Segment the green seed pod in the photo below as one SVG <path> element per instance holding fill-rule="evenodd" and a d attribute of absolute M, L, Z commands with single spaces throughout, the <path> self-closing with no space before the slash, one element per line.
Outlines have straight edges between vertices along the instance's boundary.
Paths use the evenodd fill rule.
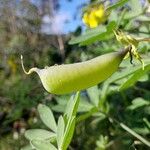
<path fill-rule="evenodd" d="M 55 94 L 65 94 L 82 90 L 88 88 L 97 84 L 105 80 L 109 77 L 115 72 L 117 71 L 119 65 L 128 51 L 129 51 L 130 46 L 124 50 L 118 52 L 114 52 L 102 55 L 93 59 L 83 62 L 82 62 L 71 64 L 55 65 L 44 69 L 32 68 L 27 72 L 25 71 L 22 58 L 21 56 L 22 67 L 25 73 L 28 74 L 33 73 L 31 72 L 36 72 L 39 76 L 45 89 L 49 92 Z"/>

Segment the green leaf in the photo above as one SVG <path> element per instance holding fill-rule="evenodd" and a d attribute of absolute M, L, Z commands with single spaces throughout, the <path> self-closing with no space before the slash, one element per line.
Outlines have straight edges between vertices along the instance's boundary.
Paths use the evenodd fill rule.
<path fill-rule="evenodd" d="M 93 106 L 93 104 L 92 104 L 82 97 L 82 98 L 79 103 L 79 106 L 77 112 L 86 112 L 90 110 Z M 68 105 L 66 100 L 64 100 L 65 102 L 65 106 L 64 104 L 60 104 L 52 106 L 52 110 L 57 111 L 55 112 L 63 113 L 65 111 L 66 113 L 66 105 Z"/>
<path fill-rule="evenodd" d="M 134 110 L 140 107 L 141 107 L 145 106 L 150 105 L 150 102 L 147 101 L 142 98 L 138 97 L 140 98 L 137 98 L 132 101 L 132 105 L 128 106 L 127 109 Z"/>
<path fill-rule="evenodd" d="M 125 69 L 124 69 L 121 71 L 119 71 L 115 73 L 109 78 L 107 78 L 109 79 L 104 82 L 112 83 L 122 79 L 128 76 L 134 74 L 132 73 L 136 72 L 136 69 L 137 71 L 140 67 L 141 69 L 141 66 L 134 67 L 132 66 L 130 67 L 129 67 Z"/>
<path fill-rule="evenodd" d="M 98 38 L 98 36 L 106 32 L 106 27 L 102 26 L 100 27 L 99 27 L 92 29 L 87 30 L 86 32 L 79 36 L 71 39 L 69 42 L 69 44 L 73 45 L 71 44 L 77 44 L 82 42 L 86 42 L 90 40 L 94 40 Z"/>
<path fill-rule="evenodd" d="M 142 68 L 137 70 L 134 74 L 130 77 L 120 86 L 119 90 L 123 90 L 128 88 L 128 87 L 132 86 L 143 76 L 148 72 L 149 72 L 150 68 L 150 64 L 149 64 L 145 66 L 144 71 Z"/>
<path fill-rule="evenodd" d="M 57 138 L 57 142 L 58 144 L 60 149 L 62 148 L 63 150 L 67 149 L 68 145 L 69 145 L 73 135 L 75 126 L 75 118 L 78 108 L 79 104 L 79 100 L 80 92 L 77 92 L 75 96 L 71 96 L 71 97 L 67 105 L 67 107 L 64 115 L 65 121 L 65 122 L 64 124 L 64 120 L 61 116 L 59 119 L 58 124 L 58 131 L 56 132 L 59 132 L 57 136 L 58 140 Z M 66 122 L 66 128 L 64 133 L 64 131 L 65 125 Z"/>
<path fill-rule="evenodd" d="M 32 143 L 31 144 L 38 150 L 57 150 L 55 146 L 50 143 L 51 142 L 45 141 L 34 140 L 30 142 Z"/>
<path fill-rule="evenodd" d="M 66 105 L 67 101 L 68 98 L 69 100 L 70 96 L 71 95 L 63 95 L 59 96 L 56 96 L 56 100 L 59 105 Z"/>
<path fill-rule="evenodd" d="M 62 116 L 60 116 L 58 120 L 57 133 L 57 144 L 59 149 L 62 149 L 63 140 L 64 136 L 65 126 L 64 120 Z"/>
<path fill-rule="evenodd" d="M 141 2 L 140 0 L 130 0 L 129 2 L 130 8 L 131 6 L 131 11 L 127 11 L 129 12 L 125 14 L 125 19 L 130 19 L 135 17 L 139 17 L 142 13 L 143 12 Z"/>
<path fill-rule="evenodd" d="M 150 123 L 147 118 L 143 118 L 143 120 L 150 132 Z"/>
<path fill-rule="evenodd" d="M 87 101 L 87 99 L 83 99 L 83 97 L 80 101 L 78 109 L 78 112 L 83 112 L 81 113 L 89 111 L 92 107 L 93 109 L 93 104 Z"/>
<path fill-rule="evenodd" d="M 122 70 L 115 73 L 109 78 L 104 82 L 113 83 L 117 81 L 127 77 L 131 75 L 140 69 L 141 69 L 141 64 L 139 64 L 135 66 L 131 65 L 128 60 L 125 60 L 121 65 L 120 67 L 125 68 L 123 69 Z M 145 64 L 145 66 L 150 65 L 150 61 L 148 60 L 144 60 Z"/>
<path fill-rule="evenodd" d="M 140 79 L 137 80 L 140 82 L 145 82 L 149 80 L 149 75 L 148 74 L 144 74 Z"/>
<path fill-rule="evenodd" d="M 79 95 L 80 97 L 80 92 L 77 92 L 75 96 L 74 95 L 72 96 L 71 97 L 67 105 L 67 107 L 65 113 L 67 116 L 68 121 L 72 116 L 76 116 L 77 111 L 79 104 L 79 99 L 80 101 Z"/>
<path fill-rule="evenodd" d="M 120 1 L 110 6 L 106 9 L 106 11 L 110 11 L 117 8 L 122 6 L 130 0 L 120 0 Z"/>
<path fill-rule="evenodd" d="M 130 0 L 129 4 L 130 4 L 132 11 L 137 12 L 142 12 L 142 8 L 141 1 L 137 0 Z"/>
<path fill-rule="evenodd" d="M 52 110 L 56 112 L 63 113 L 66 107 L 66 105 L 62 104 L 64 105 L 61 104 L 56 105 L 52 106 Z M 67 105 L 67 102 L 66 103 Z"/>
<path fill-rule="evenodd" d="M 111 32 L 115 29 L 117 25 L 115 21 L 111 21 L 107 26 L 106 29 L 107 27 L 107 32 Z"/>
<path fill-rule="evenodd" d="M 141 126 L 143 127 L 137 127 L 139 126 L 131 128 L 137 133 L 142 135 L 146 135 L 150 133 L 150 131 L 146 128 L 148 127 Z"/>
<path fill-rule="evenodd" d="M 107 27 L 105 26 L 100 26 L 96 28 L 87 30 L 87 31 L 78 37 L 74 38 L 69 41 L 69 44 L 75 44 L 80 43 L 80 45 L 87 45 L 92 43 L 98 40 L 105 40 L 109 38 L 111 38 L 111 33 L 113 36 L 113 28 L 114 30 L 116 26 L 116 22 L 113 21 L 109 23 Z"/>
<path fill-rule="evenodd" d="M 87 45 L 91 44 L 96 41 L 108 40 L 113 38 L 114 34 L 113 31 L 116 27 L 117 25 L 115 21 L 111 21 L 107 26 L 105 26 L 106 29 L 102 31 L 104 32 L 98 33 L 101 31 L 97 31 L 97 33 L 98 35 L 94 37 L 88 39 L 88 40 L 81 42 L 80 41 L 80 46 Z M 101 25 L 100 28 L 101 26 L 100 30 L 102 30 L 103 29 Z"/>
<path fill-rule="evenodd" d="M 77 123 L 82 121 L 90 117 L 98 111 L 97 108 L 98 107 L 94 107 L 86 113 L 83 114 L 78 117 L 77 117 L 76 121 Z"/>
<path fill-rule="evenodd" d="M 29 129 L 31 130 L 27 130 L 25 133 L 25 137 L 29 140 L 44 140 L 56 137 L 56 134 L 52 132 L 42 129 Z"/>
<path fill-rule="evenodd" d="M 67 124 L 64 136 L 64 138 L 62 146 L 63 148 L 61 149 L 66 150 L 70 143 L 73 136 L 75 125 L 75 116 L 72 116 L 69 120 Z"/>
<path fill-rule="evenodd" d="M 28 145 L 23 147 L 22 146 L 21 150 L 33 150 L 34 149 L 31 145 Z"/>
<path fill-rule="evenodd" d="M 94 105 L 94 106 L 98 106 L 99 101 L 100 97 L 99 99 L 100 94 L 97 86 L 93 86 L 95 87 L 92 87 L 88 89 L 87 90 L 88 95 L 91 101 Z"/>
<path fill-rule="evenodd" d="M 39 104 L 38 109 L 38 111 L 40 115 L 40 117 L 44 124 L 49 128 L 55 132 L 57 131 L 57 127 L 55 119 L 53 114 L 49 107 L 46 106 L 42 104 Z"/>

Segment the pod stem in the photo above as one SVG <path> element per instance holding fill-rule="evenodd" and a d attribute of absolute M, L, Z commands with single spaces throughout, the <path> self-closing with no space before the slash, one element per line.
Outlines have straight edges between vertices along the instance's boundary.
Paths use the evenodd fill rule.
<path fill-rule="evenodd" d="M 23 56 L 21 54 L 21 65 L 24 72 L 24 73 L 28 75 L 29 74 L 34 73 L 32 72 L 37 72 L 37 68 L 32 68 L 28 71 L 26 71 L 24 65 L 23 60 Z"/>
<path fill-rule="evenodd" d="M 131 51 L 132 46 L 130 45 L 120 51 L 120 54 L 124 57 L 127 53 Z"/>

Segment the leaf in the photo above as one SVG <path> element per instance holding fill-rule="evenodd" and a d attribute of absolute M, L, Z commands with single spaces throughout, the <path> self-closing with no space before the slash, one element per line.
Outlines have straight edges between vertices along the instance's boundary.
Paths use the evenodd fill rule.
<path fill-rule="evenodd" d="M 138 65 L 134 66 L 126 62 L 128 62 L 128 60 L 126 61 L 124 61 L 121 65 L 122 68 L 126 68 L 124 69 L 122 69 L 122 70 L 115 73 L 109 78 L 104 82 L 112 83 L 127 77 L 130 75 L 131 75 L 137 71 L 137 70 L 141 69 L 141 65 Z M 150 65 L 150 61 L 148 60 L 146 61 L 145 62 L 145 66 Z"/>
<path fill-rule="evenodd" d="M 145 82 L 149 80 L 149 75 L 148 74 L 144 74 L 140 79 L 137 80 L 140 82 Z"/>
<path fill-rule="evenodd" d="M 85 113 L 80 115 L 81 116 L 77 117 L 76 123 L 77 121 L 77 123 L 82 121 L 90 117 L 98 111 L 96 107 L 93 107 L 92 109 Z"/>
<path fill-rule="evenodd" d="M 120 0 L 120 1 L 110 6 L 106 9 L 106 11 L 110 11 L 117 8 L 122 6 L 130 0 Z"/>
<path fill-rule="evenodd" d="M 141 1 L 137 0 L 130 0 L 129 2 L 131 9 L 131 11 L 127 11 L 129 12 L 125 14 L 125 19 L 130 19 L 135 17 L 139 17 L 142 13 L 143 12 L 142 8 Z"/>
<path fill-rule="evenodd" d="M 65 113 L 67 116 L 68 121 L 72 116 L 76 116 L 77 111 L 79 104 L 79 99 L 80 101 L 79 95 L 80 97 L 80 92 L 77 92 L 75 96 L 74 95 L 72 96 L 71 97 L 67 105 L 67 107 Z"/>
<path fill-rule="evenodd" d="M 78 111 L 79 112 L 86 112 L 90 110 L 93 106 L 93 104 L 91 104 L 91 103 L 86 100 L 88 99 L 81 99 L 79 104 Z"/>
<path fill-rule="evenodd" d="M 132 101 L 132 105 L 128 106 L 127 109 L 134 110 L 140 107 L 141 107 L 145 106 L 150 105 L 150 102 L 147 101 L 142 98 L 138 97 L 140 98 L 137 98 Z"/>
<path fill-rule="evenodd" d="M 56 134 L 52 132 L 42 129 L 29 129 L 31 130 L 27 130 L 25 133 L 25 137 L 29 140 L 44 140 L 49 139 L 57 136 L 56 135 Z"/>
<path fill-rule="evenodd" d="M 95 105 L 93 106 L 98 106 L 99 100 L 100 99 L 99 96 L 100 96 L 99 91 L 97 86 L 93 86 L 95 87 L 92 87 L 88 89 L 87 88 L 87 92 L 91 102 Z"/>
<path fill-rule="evenodd" d="M 142 68 L 140 67 L 139 66 L 135 68 L 135 66 L 133 69 L 133 66 L 128 68 L 121 70 L 123 71 L 119 71 L 115 73 L 109 78 L 107 78 L 109 79 L 104 82 L 112 83 L 122 79 L 134 73 L 137 69 Z"/>
<path fill-rule="evenodd" d="M 40 117 L 44 124 L 49 128 L 55 132 L 57 131 L 57 127 L 55 119 L 52 112 L 49 107 L 46 106 L 42 104 L 39 104 L 38 107 L 38 111 L 40 115 Z"/>
<path fill-rule="evenodd" d="M 31 144 L 38 150 L 57 150 L 55 146 L 50 143 L 51 142 L 45 141 L 34 140 L 30 142 L 32 143 Z"/>
<path fill-rule="evenodd" d="M 69 42 L 70 45 L 79 43 L 84 42 L 88 42 L 86 41 L 92 40 L 96 38 L 101 34 L 106 32 L 106 27 L 102 26 L 100 27 L 99 27 L 92 29 L 87 30 L 86 32 L 79 36 L 71 39 Z"/>
<path fill-rule="evenodd" d="M 150 123 L 147 118 L 143 118 L 143 120 L 150 132 Z"/>
<path fill-rule="evenodd" d="M 117 25 L 115 21 L 111 21 L 107 26 L 106 29 L 107 27 L 107 32 L 111 32 L 115 29 Z"/>
<path fill-rule="evenodd" d="M 31 145 L 28 145 L 23 147 L 22 146 L 21 150 L 33 150 L 34 149 Z"/>
<path fill-rule="evenodd" d="M 58 120 L 57 133 L 57 144 L 59 149 L 62 149 L 62 145 L 64 136 L 65 125 L 64 120 L 62 116 L 60 116 Z"/>
<path fill-rule="evenodd" d="M 115 21 L 112 21 L 110 22 L 109 23 L 105 28 L 106 28 L 106 31 L 101 33 L 102 34 L 99 34 L 99 35 L 87 40 L 80 43 L 80 46 L 84 45 L 88 45 L 93 43 L 93 42 L 97 41 L 101 40 L 99 41 L 111 39 L 114 35 L 113 31 L 116 27 L 117 25 Z M 102 28 L 100 30 L 104 29 L 100 26 Z M 100 31 L 97 32 L 98 34 L 99 32 Z"/>
<path fill-rule="evenodd" d="M 80 100 L 77 112 L 86 112 L 90 110 L 93 106 L 93 104 L 92 104 L 82 97 L 82 99 Z M 65 104 L 60 104 L 52 106 L 52 110 L 57 111 L 55 112 L 63 113 L 65 111 L 66 113 L 66 105 L 68 105 L 66 100 L 64 100 L 65 102 Z"/>
<path fill-rule="evenodd" d="M 133 86 L 136 82 L 137 81 L 143 76 L 150 70 L 150 64 L 149 64 L 145 66 L 144 71 L 142 68 L 137 70 L 134 74 L 130 77 L 120 86 L 119 90 L 123 90 L 129 88 L 127 87 Z"/>
<path fill-rule="evenodd" d="M 66 105 L 62 104 L 64 105 L 61 104 L 56 105 L 52 106 L 52 110 L 56 112 L 63 113 L 66 107 Z"/>
<path fill-rule="evenodd" d="M 100 26 L 96 28 L 87 30 L 86 32 L 78 37 L 74 38 L 69 41 L 69 44 L 72 44 L 70 45 L 80 43 L 80 45 L 88 45 L 98 40 L 104 40 L 110 38 L 111 38 L 111 34 L 113 35 L 112 29 L 113 30 L 114 30 L 116 26 L 116 22 L 113 21 L 109 23 L 107 27 L 105 26 Z"/>
<path fill-rule="evenodd" d="M 142 135 L 146 135 L 150 133 L 148 129 L 147 128 L 147 127 L 142 126 L 144 127 L 137 127 L 139 126 L 131 128 L 137 133 Z"/>
<path fill-rule="evenodd" d="M 75 125 L 75 116 L 72 116 L 69 120 L 67 124 L 64 136 L 63 145 L 62 146 L 63 148 L 61 149 L 66 150 L 70 143 L 73 136 Z"/>
<path fill-rule="evenodd" d="M 69 100 L 70 96 L 71 95 L 64 95 L 66 96 L 62 95 L 60 96 L 56 96 L 56 100 L 58 104 L 62 105 L 66 105 L 67 101 L 68 98 Z"/>
<path fill-rule="evenodd" d="M 144 113 L 150 116 L 150 106 L 146 106 L 148 107 L 144 107 Z"/>

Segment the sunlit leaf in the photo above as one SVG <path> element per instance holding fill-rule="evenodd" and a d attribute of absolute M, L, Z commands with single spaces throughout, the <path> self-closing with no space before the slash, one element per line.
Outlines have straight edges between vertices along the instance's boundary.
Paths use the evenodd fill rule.
<path fill-rule="evenodd" d="M 110 6 L 105 10 L 109 11 L 115 9 L 122 6 L 130 0 L 119 0 L 118 2 Z"/>
<path fill-rule="evenodd" d="M 27 130 L 25 133 L 25 137 L 29 140 L 35 140 L 33 139 L 38 140 L 44 140 L 56 137 L 56 134 L 52 132 L 42 129 L 29 129 L 31 130 Z"/>
<path fill-rule="evenodd" d="M 88 99 L 81 99 L 79 104 L 78 111 L 79 112 L 86 112 L 90 110 L 93 106 L 94 105 L 86 100 Z"/>
<path fill-rule="evenodd" d="M 80 92 L 77 92 L 75 96 L 74 95 L 72 96 L 71 97 L 67 105 L 66 111 L 65 113 L 67 116 L 68 121 L 71 117 L 76 115 L 79 103 L 80 97 L 79 99 L 80 95 Z"/>
<path fill-rule="evenodd" d="M 87 90 L 88 95 L 92 103 L 96 106 L 98 106 L 99 101 L 100 97 L 99 98 L 100 94 L 97 86 L 93 86 L 95 87 L 92 87 L 88 89 Z"/>
<path fill-rule="evenodd" d="M 67 124 L 64 136 L 63 145 L 62 146 L 64 150 L 66 150 L 71 141 L 71 140 L 73 136 L 75 125 L 75 116 L 72 116 L 69 120 Z"/>
<path fill-rule="evenodd" d="M 34 149 L 31 145 L 28 145 L 23 147 L 22 146 L 21 150 L 33 150 Z"/>
<path fill-rule="evenodd" d="M 148 72 L 150 71 L 150 64 L 149 64 L 145 66 L 144 71 L 142 68 L 137 70 L 135 73 L 122 84 L 119 89 L 122 90 L 134 85 L 138 80 Z"/>
<path fill-rule="evenodd" d="M 125 19 L 129 19 L 140 16 L 142 13 L 143 12 L 141 2 L 140 0 L 130 0 L 129 2 L 131 9 L 131 11 L 128 11 L 125 15 Z"/>
<path fill-rule="evenodd" d="M 80 45 L 87 45 L 92 43 L 93 42 L 107 39 L 108 38 L 112 38 L 111 35 L 113 36 L 113 30 L 114 30 L 116 26 L 116 22 L 113 21 L 109 23 L 108 26 L 104 27 L 106 26 L 100 26 L 96 28 L 87 30 L 87 31 L 78 37 L 74 38 L 72 38 L 69 42 L 69 44 L 76 44 L 80 43 Z"/>
<path fill-rule="evenodd" d="M 45 141 L 34 140 L 30 142 L 32 143 L 31 144 L 38 150 L 57 150 L 55 146 L 50 143 L 51 142 Z"/>
<path fill-rule="evenodd" d="M 61 148 L 62 150 L 62 145 L 64 136 L 65 126 L 64 120 L 62 116 L 60 116 L 58 120 L 57 134 L 57 144 L 60 150 Z"/>
<path fill-rule="evenodd" d="M 137 98 L 133 100 L 131 105 L 127 107 L 127 109 L 134 110 L 140 107 L 141 107 L 145 106 L 150 105 L 150 102 L 147 101 L 142 98 L 138 97 L 140 98 Z"/>
<path fill-rule="evenodd" d="M 45 106 L 46 105 L 39 104 L 38 109 L 39 114 L 41 119 L 46 126 L 55 132 L 57 131 L 57 127 L 55 119 L 52 112 L 49 107 Z"/>

